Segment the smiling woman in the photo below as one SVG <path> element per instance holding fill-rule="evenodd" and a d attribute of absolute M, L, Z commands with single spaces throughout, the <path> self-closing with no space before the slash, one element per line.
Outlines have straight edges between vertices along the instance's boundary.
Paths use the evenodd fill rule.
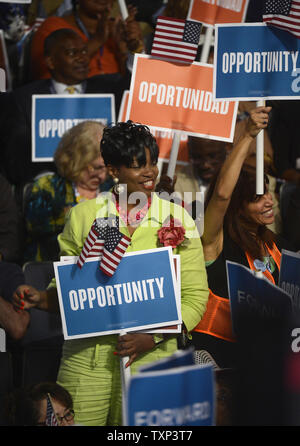
<path fill-rule="evenodd" d="M 146 149 L 146 161 L 144 165 L 139 165 L 135 159 L 131 167 L 121 166 L 119 168 L 111 166 L 109 169 L 110 172 L 113 177 L 118 179 L 118 182 L 122 184 L 127 183 L 127 190 L 128 194 L 136 192 L 143 192 L 149 197 L 154 190 L 155 183 L 158 173 L 158 168 L 155 161 L 152 161 L 150 151 L 147 147 Z"/>
<path fill-rule="evenodd" d="M 180 267 L 182 334 L 187 334 L 198 324 L 205 310 L 208 294 L 207 282 L 201 241 L 195 223 L 183 207 L 162 199 L 154 193 L 154 189 L 157 173 L 158 146 L 148 127 L 128 121 L 118 123 L 104 129 L 100 147 L 105 164 L 116 181 L 113 193 L 100 194 L 98 198 L 81 203 L 71 209 L 64 230 L 58 237 L 61 255 L 80 256 L 95 219 L 104 224 L 109 221 L 119 222 L 118 228 L 114 228 L 131 243 L 125 247 L 127 253 L 147 250 L 162 247 L 166 237 L 160 237 L 160 229 L 169 227 L 172 231 L 175 217 L 182 233 L 172 245 L 174 254 L 180 255 Z M 126 364 L 132 374 L 137 373 L 142 365 L 170 356 L 177 350 L 177 334 L 160 334 L 153 336 L 149 333 L 139 332 L 119 336 L 115 335 L 69 340 L 65 342 L 57 382 L 70 391 L 73 398 L 77 422 L 84 425 L 118 425 L 122 424 L 121 399 L 120 358 L 128 357 Z M 132 288 L 122 286 L 124 297 L 112 294 L 112 287 L 98 287 L 90 297 L 91 301 L 103 306 L 107 303 L 119 305 L 133 305 L 131 298 L 138 301 L 152 299 L 152 290 L 156 285 L 159 298 L 163 298 L 163 277 L 150 277 L 138 285 L 138 279 L 131 281 Z M 13 297 L 15 307 L 27 309 L 35 307 L 49 311 L 58 311 L 58 301 L 56 285 L 53 281 L 46 291 L 38 291 L 31 287 L 23 285 L 18 288 Z M 136 199 L 143 201 L 142 206 L 135 213 L 133 207 Z M 24 297 L 25 303 L 21 305 L 23 290 L 27 290 Z M 76 309 L 76 297 L 73 292 L 72 297 Z M 144 274 L 150 274 L 147 268 Z M 105 285 L 111 284 L 105 281 Z"/>
<path fill-rule="evenodd" d="M 237 359 L 236 342 L 232 329 L 226 268 L 226 260 L 242 264 L 253 270 L 259 270 L 274 284 L 278 281 L 281 252 L 282 247 L 288 249 L 286 242 L 267 228 L 274 220 L 273 205 L 272 197 L 268 190 L 268 177 L 265 175 L 265 187 L 264 194 L 256 195 L 256 169 L 244 163 L 251 152 L 251 143 L 261 129 L 265 129 L 268 124 L 270 107 L 259 107 L 251 111 L 244 134 L 228 156 L 210 185 L 206 199 L 204 232 L 202 238 L 210 293 L 207 310 L 203 318 L 196 328 L 193 337 L 193 345 L 197 348 L 206 349 L 214 358 L 220 367 L 234 367 Z"/>
<path fill-rule="evenodd" d="M 253 225 L 257 224 L 259 226 L 266 226 L 272 223 L 274 219 L 273 205 L 273 201 L 272 196 L 268 189 L 268 185 L 269 181 L 267 175 L 265 178 L 265 190 L 263 195 L 259 195 L 255 194 L 250 200 L 243 203 L 244 207 L 243 211 L 246 218 L 253 222 Z M 249 181 L 248 186 L 249 188 Z M 248 174 L 251 175 L 251 173 Z"/>
<path fill-rule="evenodd" d="M 155 185 L 158 174 L 157 159 L 158 161 L 158 148 L 156 142 L 150 134 L 145 133 L 142 126 L 137 126 L 129 123 L 122 123 L 105 131 L 101 144 L 101 150 L 104 161 L 108 168 L 108 170 L 116 183 L 122 184 L 126 185 L 128 198 L 133 193 L 140 193 L 144 194 L 145 201 L 142 194 L 141 198 L 144 203 L 151 197 L 151 192 L 154 192 Z M 135 206 L 128 200 L 128 211 Z M 124 145 L 124 139 L 128 144 Z"/>

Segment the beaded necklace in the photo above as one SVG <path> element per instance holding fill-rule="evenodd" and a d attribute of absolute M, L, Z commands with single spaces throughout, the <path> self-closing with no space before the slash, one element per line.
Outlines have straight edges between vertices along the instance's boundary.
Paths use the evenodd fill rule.
<path fill-rule="evenodd" d="M 129 211 L 121 208 L 119 203 L 118 196 L 115 192 L 114 195 L 116 199 L 116 208 L 119 214 L 122 219 L 126 224 L 127 225 L 134 227 L 139 225 L 147 213 L 149 208 L 151 204 L 151 197 L 149 197 L 146 204 L 140 209 L 135 213 L 133 213 L 133 210 Z"/>

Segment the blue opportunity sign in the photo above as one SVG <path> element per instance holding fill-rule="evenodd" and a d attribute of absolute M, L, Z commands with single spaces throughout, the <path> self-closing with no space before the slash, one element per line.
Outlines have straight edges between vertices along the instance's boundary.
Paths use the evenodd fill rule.
<path fill-rule="evenodd" d="M 300 40 L 288 32 L 262 23 L 250 23 L 246 24 L 233 24 L 215 25 L 215 48 L 214 61 L 215 69 L 214 76 L 213 95 L 215 99 L 248 100 L 273 99 L 299 99 L 300 85 L 300 59 L 299 54 Z"/>
<path fill-rule="evenodd" d="M 153 250 L 142 251 L 125 254 L 112 278 L 105 275 L 99 268 L 99 259 L 87 259 L 81 270 L 77 265 L 76 260 L 70 261 L 55 262 L 54 266 L 64 335 L 65 339 L 87 337 L 117 333 L 128 331 L 146 330 L 156 327 L 161 327 L 182 323 L 181 318 L 178 291 L 171 248 L 160 248 Z"/>
<path fill-rule="evenodd" d="M 40 162 L 49 161 L 53 161 L 53 155 L 63 134 L 72 127 L 84 121 L 89 120 L 100 122 L 105 126 L 115 121 L 115 102 L 113 94 L 83 94 L 81 95 L 33 95 L 32 100 L 32 161 Z"/>

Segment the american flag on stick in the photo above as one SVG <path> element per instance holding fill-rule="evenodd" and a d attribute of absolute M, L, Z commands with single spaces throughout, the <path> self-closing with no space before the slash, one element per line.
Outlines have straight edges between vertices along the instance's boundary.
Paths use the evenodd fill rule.
<path fill-rule="evenodd" d="M 104 247 L 100 264 L 100 269 L 107 275 L 111 277 L 114 273 L 127 249 L 131 241 L 131 239 L 119 231 L 118 227 L 112 227 L 110 226 L 107 231 L 105 241 Z"/>
<path fill-rule="evenodd" d="M 167 58 L 175 62 L 179 62 L 192 63 L 195 59 L 197 52 L 200 36 L 202 23 L 196 21 L 158 16 L 152 47 L 151 55 L 163 58 Z"/>
<path fill-rule="evenodd" d="M 77 264 L 81 269 L 86 259 L 92 257 L 97 257 L 101 256 L 104 246 L 105 237 L 108 225 L 107 219 L 99 218 L 100 219 L 95 219 L 90 230 L 88 235 L 86 239 L 80 255 L 78 259 Z"/>
<path fill-rule="evenodd" d="M 48 426 L 59 426 L 58 422 L 52 403 L 51 398 L 49 392 L 47 395 L 47 403 L 46 416 L 46 420 L 45 424 Z"/>
<path fill-rule="evenodd" d="M 287 31 L 291 33 L 298 38 L 300 38 L 300 0 L 266 0 L 263 15 L 263 21 L 268 24 L 270 24 Z"/>

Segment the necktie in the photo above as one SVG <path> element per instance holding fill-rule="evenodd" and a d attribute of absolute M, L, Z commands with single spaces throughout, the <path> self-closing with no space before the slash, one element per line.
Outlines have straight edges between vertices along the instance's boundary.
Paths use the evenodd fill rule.
<path fill-rule="evenodd" d="M 74 86 L 69 86 L 65 88 L 67 89 L 65 90 L 67 90 L 69 94 L 73 94 L 77 91 L 76 90 Z"/>

